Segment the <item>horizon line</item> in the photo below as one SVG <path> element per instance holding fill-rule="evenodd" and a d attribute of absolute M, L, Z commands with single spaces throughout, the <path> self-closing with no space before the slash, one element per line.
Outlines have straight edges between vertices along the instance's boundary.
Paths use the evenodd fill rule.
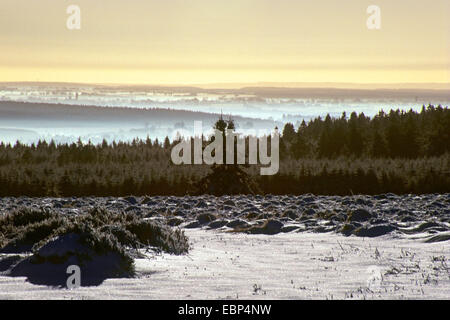
<path fill-rule="evenodd" d="M 294 82 L 290 81 L 286 82 L 269 81 L 247 82 L 222 82 L 200 83 L 161 83 L 157 84 L 151 83 L 106 83 L 88 82 L 56 81 L 0 81 L 0 85 L 16 84 L 33 85 L 62 85 L 95 86 L 112 86 L 129 87 L 138 86 L 142 87 L 177 88 L 215 89 L 234 89 L 236 90 L 250 88 L 309 89 L 324 89 L 328 88 L 341 89 L 351 89 L 355 90 L 368 89 L 374 90 L 381 89 L 413 89 L 436 90 L 450 90 L 450 82 L 359 82 L 332 82 L 328 81 L 322 82 Z"/>

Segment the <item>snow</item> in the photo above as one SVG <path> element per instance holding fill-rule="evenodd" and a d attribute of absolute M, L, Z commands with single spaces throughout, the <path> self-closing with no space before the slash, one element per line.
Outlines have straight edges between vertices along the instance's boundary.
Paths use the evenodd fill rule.
<path fill-rule="evenodd" d="M 304 232 L 272 235 L 251 235 L 199 229 L 185 231 L 191 242 L 192 247 L 188 255 L 180 256 L 165 254 L 146 253 L 146 259 L 136 259 L 137 279 L 108 279 L 98 286 L 71 289 L 58 289 L 30 284 L 23 278 L 0 277 L 0 299 L 450 299 L 450 242 L 424 243 L 423 239 L 399 238 L 389 235 L 375 238 L 347 237 L 332 233 L 321 234 Z"/>

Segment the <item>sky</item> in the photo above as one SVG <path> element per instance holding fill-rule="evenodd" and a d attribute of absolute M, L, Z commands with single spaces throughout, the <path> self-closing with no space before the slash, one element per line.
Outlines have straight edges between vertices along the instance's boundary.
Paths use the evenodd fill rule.
<path fill-rule="evenodd" d="M 38 81 L 139 84 L 174 84 L 280 82 L 423 83 L 450 83 L 450 0 L 314 0 L 56 0 L 1 0 L 0 5 L 0 82 L 17 81 Z M 70 30 L 65 26 L 70 15 L 66 12 L 68 5 L 79 5 L 81 24 L 79 30 Z M 380 8 L 381 29 L 368 30 L 366 22 L 370 15 L 366 12 L 368 5 L 376 5 Z"/>

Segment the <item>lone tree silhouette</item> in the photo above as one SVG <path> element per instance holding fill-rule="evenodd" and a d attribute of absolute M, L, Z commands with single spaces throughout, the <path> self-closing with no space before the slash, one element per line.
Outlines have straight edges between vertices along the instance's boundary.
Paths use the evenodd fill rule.
<path fill-rule="evenodd" d="M 235 143 L 233 143 L 234 151 L 234 164 L 226 164 L 226 135 L 227 131 L 235 131 L 235 125 L 231 117 L 227 121 L 223 119 L 223 115 L 221 115 L 214 125 L 213 128 L 222 132 L 223 144 L 223 164 L 213 164 L 209 173 L 197 183 L 196 193 L 201 194 L 210 194 L 218 196 L 228 194 L 255 194 L 261 192 L 257 184 L 247 172 L 241 168 L 243 167 L 237 164 Z"/>

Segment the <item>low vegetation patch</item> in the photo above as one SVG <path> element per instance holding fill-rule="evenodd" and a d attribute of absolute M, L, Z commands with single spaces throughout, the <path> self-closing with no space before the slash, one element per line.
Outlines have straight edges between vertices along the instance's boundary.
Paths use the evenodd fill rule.
<path fill-rule="evenodd" d="M 93 208 L 84 213 L 77 215 L 69 215 L 57 214 L 45 209 L 36 210 L 24 208 L 8 214 L 0 218 L 0 253 L 16 253 L 32 252 L 19 262 L 9 259 L 15 263 L 9 267 L 9 274 L 13 276 L 27 276 L 29 281 L 37 283 L 61 286 L 66 282 L 60 283 L 67 277 L 65 268 L 70 265 L 79 265 L 84 275 L 84 285 L 100 284 L 105 279 L 111 277 L 129 277 L 135 275 L 133 257 L 137 249 L 144 248 L 149 248 L 174 254 L 180 254 L 187 253 L 189 248 L 188 239 L 181 230 L 174 230 L 167 226 L 152 221 L 146 220 L 133 213 L 113 213 L 101 208 Z"/>

